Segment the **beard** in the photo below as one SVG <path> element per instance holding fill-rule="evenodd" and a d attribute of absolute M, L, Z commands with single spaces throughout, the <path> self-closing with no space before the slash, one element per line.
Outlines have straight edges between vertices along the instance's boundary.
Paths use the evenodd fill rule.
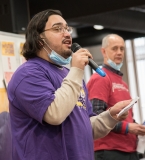
<path fill-rule="evenodd" d="M 50 48 L 51 45 L 50 44 L 47 38 L 45 39 L 46 44 L 45 45 L 46 45 L 46 48 L 49 48 L 49 50 L 54 50 L 58 54 L 64 58 L 66 59 L 72 55 L 72 51 L 71 48 L 68 48 L 64 50 L 63 48 L 57 48 L 58 46 L 54 46 Z M 55 49 L 53 49 L 54 47 Z M 46 45 L 47 44 L 47 45 Z"/>
<path fill-rule="evenodd" d="M 69 49 L 66 51 L 67 50 L 63 51 L 63 52 L 62 56 L 66 59 L 72 55 L 72 53 L 71 49 Z"/>

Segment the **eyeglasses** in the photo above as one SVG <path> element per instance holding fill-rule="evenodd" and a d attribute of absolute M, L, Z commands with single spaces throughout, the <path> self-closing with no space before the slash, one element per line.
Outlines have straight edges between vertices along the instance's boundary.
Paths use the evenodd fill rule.
<path fill-rule="evenodd" d="M 53 27 L 49 29 L 44 30 L 43 32 L 51 30 L 57 33 L 65 33 L 66 31 L 70 33 L 71 35 L 73 31 L 73 28 L 69 26 L 66 27 L 62 26 L 56 26 L 54 27 Z"/>

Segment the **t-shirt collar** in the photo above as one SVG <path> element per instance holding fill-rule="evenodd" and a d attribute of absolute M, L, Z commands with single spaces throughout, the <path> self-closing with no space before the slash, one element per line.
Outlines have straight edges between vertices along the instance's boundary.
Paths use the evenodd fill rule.
<path fill-rule="evenodd" d="M 107 69 L 113 72 L 114 73 L 116 73 L 118 75 L 123 76 L 123 73 L 117 70 L 116 70 L 108 65 L 104 64 L 102 66 Z"/>

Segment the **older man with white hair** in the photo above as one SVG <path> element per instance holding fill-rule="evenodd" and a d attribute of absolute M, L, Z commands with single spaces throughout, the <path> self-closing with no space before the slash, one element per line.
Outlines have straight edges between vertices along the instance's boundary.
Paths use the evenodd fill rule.
<path fill-rule="evenodd" d="M 123 74 L 119 71 L 123 64 L 123 60 L 125 52 L 125 43 L 122 37 L 118 36 L 120 35 L 113 34 L 105 36 L 102 42 L 102 46 L 101 51 L 103 55 L 104 59 L 103 69 L 106 73 L 106 77 L 100 77 L 97 73 L 93 74 L 88 83 L 87 86 L 89 93 L 89 99 L 91 100 L 93 107 L 93 111 L 98 114 L 99 114 L 107 110 L 111 107 L 116 103 L 120 101 L 129 99 L 131 98 L 127 84 L 122 79 Z M 133 116 L 133 112 L 131 108 L 128 114 L 130 115 L 124 121 L 118 122 L 114 129 L 105 137 L 94 141 L 95 159 L 98 160 L 139 160 L 136 150 L 137 142 L 137 135 L 145 135 L 145 126 L 134 123 Z"/>

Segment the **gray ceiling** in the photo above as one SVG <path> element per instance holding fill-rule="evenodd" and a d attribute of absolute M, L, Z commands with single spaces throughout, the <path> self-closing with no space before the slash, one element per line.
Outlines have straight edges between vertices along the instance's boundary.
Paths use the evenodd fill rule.
<path fill-rule="evenodd" d="M 26 27 L 30 18 L 31 18 L 38 12 L 49 8 L 53 9 L 57 9 L 61 11 L 64 17 L 70 25 L 74 27 L 77 33 L 77 37 L 72 40 L 78 43 L 83 46 L 89 46 L 93 45 L 100 44 L 103 37 L 107 34 L 112 33 L 116 33 L 120 35 L 125 39 L 130 39 L 145 36 L 145 0 L 109 0 L 111 1 L 103 0 L 45 0 L 1 0 L 0 5 L 0 31 L 8 31 L 16 33 L 24 33 L 25 30 L 21 29 Z M 105 29 L 101 30 L 96 30 L 92 27 L 96 24 L 105 26 Z M 20 26 L 20 30 L 19 31 L 18 26 Z"/>
<path fill-rule="evenodd" d="M 110 1 L 104 0 L 63 0 L 30 0 L 29 2 L 30 12 L 30 16 L 34 15 L 35 13 L 45 9 L 51 8 L 54 9 L 59 9 L 62 13 L 64 17 L 70 25 L 76 28 L 77 33 L 77 37 L 73 39 L 74 42 L 78 42 L 79 44 L 83 46 L 87 46 L 99 44 L 101 43 L 102 37 L 109 33 L 116 33 L 120 35 L 125 39 L 131 39 L 133 38 L 145 36 L 145 0 L 108 0 Z M 106 28 L 104 29 L 99 31 L 94 29 L 93 26 L 94 24 L 102 25 Z M 36 8 L 33 4 L 37 4 Z"/>

